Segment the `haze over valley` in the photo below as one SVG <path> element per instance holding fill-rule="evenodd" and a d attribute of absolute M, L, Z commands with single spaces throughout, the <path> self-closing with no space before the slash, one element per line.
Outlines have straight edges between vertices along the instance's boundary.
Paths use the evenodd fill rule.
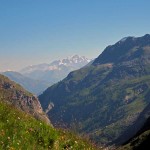
<path fill-rule="evenodd" d="M 60 60 L 56 60 L 49 64 L 43 63 L 44 64 L 33 65 L 26 67 L 17 72 L 15 71 L 9 71 L 3 72 L 1 73 L 8 77 L 12 80 L 20 84 L 26 89 L 31 92 L 37 95 L 39 95 L 40 94 L 50 86 L 66 77 L 70 72 L 81 68 L 83 67 L 92 61 L 92 59 L 89 59 L 84 56 L 82 56 L 74 55 Z"/>

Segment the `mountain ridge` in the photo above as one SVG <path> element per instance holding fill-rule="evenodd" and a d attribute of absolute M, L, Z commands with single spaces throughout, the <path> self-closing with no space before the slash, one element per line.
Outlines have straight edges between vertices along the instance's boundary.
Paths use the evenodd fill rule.
<path fill-rule="evenodd" d="M 92 139 L 99 143 L 109 144 L 110 143 L 114 143 L 120 135 L 132 125 L 144 108 L 148 105 L 150 101 L 148 97 L 146 96 L 149 92 L 150 84 L 150 36 L 148 34 L 142 37 L 134 38 L 130 37 L 120 43 L 120 41 L 111 46 L 108 46 L 103 52 L 92 64 L 88 66 L 72 72 L 62 81 L 48 88 L 43 94 L 39 96 L 40 101 L 44 110 L 45 110 L 51 101 L 54 105 L 53 109 L 48 113 L 48 114 L 54 124 L 60 120 L 66 123 L 70 126 L 75 119 L 78 123 L 78 132 L 88 133 L 91 138 Z M 122 139 L 125 141 L 128 139 Z"/>
<path fill-rule="evenodd" d="M 20 72 L 23 74 L 26 74 L 31 72 L 35 70 L 42 70 L 44 71 L 61 69 L 61 65 L 65 66 L 69 66 L 77 68 L 75 67 L 80 66 L 78 67 L 83 66 L 85 65 L 91 61 L 92 60 L 85 57 L 86 56 L 72 55 L 74 56 L 70 56 L 66 58 L 58 60 L 55 60 L 49 64 L 45 63 L 37 65 L 32 65 L 25 68 L 19 71 Z M 73 66 L 76 65 L 78 66 Z"/>
<path fill-rule="evenodd" d="M 66 77 L 71 71 L 79 69 L 83 67 L 89 63 L 90 61 L 90 59 L 89 59 L 84 56 L 81 56 L 75 55 L 63 59 L 54 61 L 49 64 L 43 64 L 31 66 L 25 68 L 20 71 L 23 75 L 28 77 L 32 79 L 32 78 L 49 83 L 52 85 L 53 84 L 58 82 Z"/>
<path fill-rule="evenodd" d="M 14 106 L 20 110 L 21 110 L 32 115 L 33 116 L 37 119 L 42 120 L 50 124 L 50 121 L 44 112 L 38 99 L 38 98 L 33 95 L 27 91 L 18 84 L 12 81 L 8 78 L 3 75 L 0 74 L 0 101 L 2 101 L 9 104 Z"/>
<path fill-rule="evenodd" d="M 105 49 L 96 59 L 96 60 L 92 63 L 96 65 L 97 64 L 114 63 L 118 63 L 119 61 L 123 61 L 123 58 L 124 60 L 126 55 L 125 55 L 128 51 L 129 50 L 132 48 L 139 48 L 144 44 L 146 45 L 149 44 L 150 40 L 150 34 L 147 34 L 142 37 L 136 37 L 138 38 L 132 37 L 125 37 L 127 38 L 123 41 L 119 41 L 113 45 L 111 45 L 105 48 Z M 136 55 L 137 57 L 139 56 L 137 55 Z M 146 42 L 148 43 L 144 43 L 145 42 Z M 121 50 L 119 49 L 122 48 Z M 136 49 L 135 50 L 136 53 Z M 139 43 L 141 44 L 138 44 Z M 134 51 L 133 52 L 134 54 Z"/>
<path fill-rule="evenodd" d="M 43 81 L 35 80 L 25 76 L 20 73 L 13 71 L 8 71 L 6 72 L 5 72 L 0 73 L 6 76 L 12 80 L 16 82 L 22 86 L 27 90 L 36 95 L 42 94 L 41 93 L 45 90 L 46 90 L 47 87 L 51 85 L 52 84 L 49 84 Z"/>

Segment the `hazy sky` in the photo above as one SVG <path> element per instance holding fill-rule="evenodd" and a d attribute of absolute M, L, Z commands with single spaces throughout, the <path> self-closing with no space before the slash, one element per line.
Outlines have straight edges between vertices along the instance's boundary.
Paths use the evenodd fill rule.
<path fill-rule="evenodd" d="M 63 58 L 69 55 L 77 54 L 86 56 L 90 58 L 97 57 L 104 49 L 108 45 L 113 44 L 122 38 L 128 36 L 142 36 L 150 31 L 150 0 L 0 0 L 0 70 L 17 70 L 27 65 L 43 63 L 49 63 L 53 60 Z"/>

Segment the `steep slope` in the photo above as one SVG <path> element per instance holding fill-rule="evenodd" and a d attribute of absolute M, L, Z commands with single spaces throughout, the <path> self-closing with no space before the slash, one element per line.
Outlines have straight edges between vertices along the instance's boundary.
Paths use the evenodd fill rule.
<path fill-rule="evenodd" d="M 39 98 L 43 108 L 46 109 L 49 105 L 54 107 L 48 114 L 54 124 L 57 124 L 59 119 L 59 122 L 65 122 L 68 126 L 72 126 L 73 123 L 75 123 L 78 131 L 84 133 L 88 133 L 90 137 L 99 143 L 110 144 L 114 143 L 120 136 L 123 133 L 127 130 L 129 126 L 133 124 L 139 115 L 149 103 L 150 99 L 147 95 L 149 95 L 150 87 L 150 35 L 146 35 L 138 38 L 129 37 L 116 43 L 116 44 L 107 47 L 104 51 L 93 63 L 93 64 L 76 71 L 72 72 L 62 81 L 54 85 L 46 90 Z M 126 141 L 130 137 L 127 137 L 122 140 L 122 142 Z"/>
<path fill-rule="evenodd" d="M 133 124 L 123 133 L 122 134 L 115 142 L 119 144 L 118 142 L 122 143 L 126 137 L 126 139 L 127 139 L 131 138 L 130 139 L 128 142 L 130 141 L 137 136 L 138 136 L 148 130 L 150 130 L 150 102 L 140 114 Z M 145 95 L 149 97 L 149 92 L 148 95 Z M 126 141 L 125 143 L 127 143 Z"/>
<path fill-rule="evenodd" d="M 150 35 L 148 34 L 145 35 L 145 36 L 137 38 L 133 37 L 128 37 L 123 40 L 118 41 L 116 44 L 108 46 L 99 57 L 95 60 L 93 64 L 98 64 L 115 63 L 115 64 L 126 61 L 125 62 L 129 61 L 134 60 L 143 56 L 146 58 L 146 55 L 143 55 L 150 52 L 147 50 L 149 46 L 150 40 Z M 144 47 L 145 49 L 141 49 Z M 146 47 L 147 45 L 148 47 Z"/>
<path fill-rule="evenodd" d="M 51 84 L 52 86 L 52 83 L 55 83 L 61 80 L 67 76 L 71 71 L 76 70 L 84 66 L 90 62 L 92 60 L 85 58 L 87 57 L 75 55 L 74 56 L 65 58 L 61 60 L 57 60 L 52 62 L 53 63 L 47 64 L 41 64 L 37 65 L 29 66 L 21 70 L 20 72 L 24 75 L 30 78 L 36 79 L 42 81 L 46 81 L 46 82 Z"/>
<path fill-rule="evenodd" d="M 12 80 L 16 82 L 22 86 L 27 90 L 31 92 L 32 93 L 36 94 L 37 95 L 41 94 L 44 90 L 47 90 L 45 89 L 51 85 L 52 84 L 48 84 L 47 82 L 36 80 L 26 77 L 21 74 L 17 72 L 9 71 L 1 73 L 6 76 Z"/>
<path fill-rule="evenodd" d="M 30 115 L 21 111 L 18 110 L 14 107 L 5 103 L 5 102 L 0 101 L 0 149 L 3 150 L 20 150 L 18 149 L 25 150 L 60 150 L 67 149 L 80 150 L 84 149 L 89 150 L 96 150 L 100 149 L 95 147 L 91 144 L 89 144 L 89 141 L 85 140 L 80 137 L 76 136 L 73 134 L 65 130 L 59 130 L 55 129 L 43 122 L 37 120 Z"/>
<path fill-rule="evenodd" d="M 149 150 L 150 144 L 150 118 L 149 116 L 146 120 L 146 121 L 142 127 L 136 134 L 137 135 L 135 135 L 122 146 L 117 149 L 120 150 Z M 147 116 L 143 116 L 143 115 L 144 114 L 140 115 L 144 117 L 143 118 Z M 145 109 L 143 113 L 145 114 Z M 139 119 L 141 119 L 140 117 Z"/>
<path fill-rule="evenodd" d="M 40 120 L 42 120 L 48 123 L 49 124 L 50 122 L 46 115 L 44 113 L 38 99 L 30 93 L 23 89 L 21 86 L 10 80 L 6 77 L 2 75 L 0 75 L 0 101 L 2 101 L 15 106 L 17 108 L 31 114 L 32 115 L 36 118 Z"/>

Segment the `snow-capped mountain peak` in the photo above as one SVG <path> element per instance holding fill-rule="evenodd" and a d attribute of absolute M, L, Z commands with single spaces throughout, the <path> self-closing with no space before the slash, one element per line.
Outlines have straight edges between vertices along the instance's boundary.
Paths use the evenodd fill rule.
<path fill-rule="evenodd" d="M 54 61 L 49 65 L 55 65 L 59 66 L 63 65 L 66 66 L 70 66 L 78 64 L 82 64 L 81 65 L 83 64 L 83 66 L 87 64 L 87 63 L 91 61 L 92 60 L 87 58 L 84 56 L 74 55 L 60 60 Z"/>
<path fill-rule="evenodd" d="M 87 58 L 84 56 L 74 55 L 63 59 L 57 60 L 54 61 L 49 64 L 43 63 L 44 64 L 35 65 L 31 65 L 21 70 L 20 72 L 24 74 L 28 74 L 33 72 L 46 71 L 61 70 L 65 68 L 63 67 L 67 67 L 71 68 L 70 71 L 81 68 L 82 67 L 89 63 L 92 60 Z"/>

